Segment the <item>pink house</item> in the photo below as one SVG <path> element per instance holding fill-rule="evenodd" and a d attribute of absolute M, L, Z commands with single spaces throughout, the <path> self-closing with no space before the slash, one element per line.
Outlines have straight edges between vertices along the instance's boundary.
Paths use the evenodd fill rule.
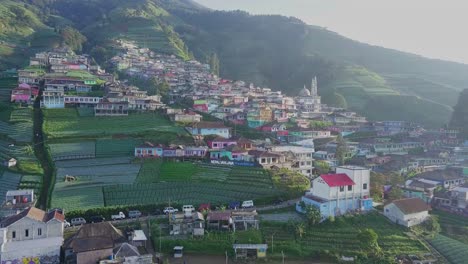
<path fill-rule="evenodd" d="M 39 91 L 37 87 L 33 87 L 25 83 L 22 83 L 16 88 L 12 90 L 11 95 L 11 102 L 20 103 L 29 103 L 35 99 L 38 95 Z"/>
<path fill-rule="evenodd" d="M 229 139 L 221 137 L 216 137 L 216 138 L 212 140 L 207 142 L 209 147 L 212 149 L 223 149 L 229 146 L 233 145 L 237 145 L 237 141 L 234 139 Z"/>

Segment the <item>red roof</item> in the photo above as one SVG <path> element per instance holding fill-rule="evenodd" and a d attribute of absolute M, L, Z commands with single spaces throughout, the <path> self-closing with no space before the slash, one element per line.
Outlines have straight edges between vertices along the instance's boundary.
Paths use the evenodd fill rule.
<path fill-rule="evenodd" d="M 343 173 L 339 173 L 341 174 L 329 174 L 321 175 L 320 177 L 326 182 L 328 186 L 332 187 L 341 186 L 355 185 L 355 184 L 351 178 L 349 178 L 349 176 Z"/>

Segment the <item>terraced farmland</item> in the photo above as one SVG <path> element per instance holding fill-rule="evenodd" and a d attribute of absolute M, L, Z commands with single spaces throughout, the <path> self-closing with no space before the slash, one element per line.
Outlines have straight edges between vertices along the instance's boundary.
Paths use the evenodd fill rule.
<path fill-rule="evenodd" d="M 4 202 L 5 198 L 6 192 L 10 190 L 17 190 L 21 179 L 21 175 L 9 172 L 10 171 L 3 171 L 5 172 L 0 171 L 0 204 Z"/>
<path fill-rule="evenodd" d="M 67 143 L 49 144 L 49 146 L 53 160 L 57 161 L 58 160 L 64 160 L 90 158 L 95 158 L 95 141 L 83 141 L 78 143 Z"/>
<path fill-rule="evenodd" d="M 468 263 L 468 245 L 454 239 L 452 239 L 443 235 L 437 235 L 434 239 L 430 241 L 431 245 L 453 264 L 464 263 Z"/>
<path fill-rule="evenodd" d="M 77 113 L 76 109 L 48 109 L 44 111 L 45 119 L 44 130 L 47 135 L 51 138 L 80 137 L 92 136 L 95 137 L 104 137 L 117 134 L 136 134 L 146 132 L 170 132 L 185 135 L 186 131 L 181 127 L 176 127 L 168 120 L 156 113 L 148 113 L 132 114 L 128 116 L 118 117 L 80 117 Z"/>
<path fill-rule="evenodd" d="M 130 158 L 110 158 L 108 159 L 91 159 L 64 161 L 60 161 L 56 162 L 57 172 L 56 182 L 52 196 L 52 207 L 59 207 L 64 208 L 68 211 L 78 209 L 87 209 L 99 207 L 103 207 L 104 203 L 102 190 L 102 186 L 118 184 L 133 184 L 140 169 L 140 164 L 132 164 Z M 65 180 L 66 176 L 73 176 L 67 181 Z"/>
<path fill-rule="evenodd" d="M 326 223 L 311 227 L 306 228 L 304 235 L 301 238 L 292 227 L 285 223 L 272 223 L 268 222 L 262 223 L 261 228 L 264 238 L 269 244 L 269 251 L 271 248 L 271 238 L 274 234 L 274 242 L 275 252 L 279 252 L 283 251 L 288 255 L 305 256 L 309 256 L 323 250 L 338 252 L 342 254 L 352 255 L 360 251 L 360 241 L 356 238 L 359 231 L 366 228 L 371 228 L 377 232 L 379 245 L 385 253 L 390 255 L 427 253 L 429 250 L 420 242 L 411 238 L 406 235 L 404 229 L 387 221 L 383 216 L 376 214 L 371 214 L 360 216 L 348 217 L 334 223 Z"/>
<path fill-rule="evenodd" d="M 204 164 L 180 163 L 161 163 L 157 161 L 146 161 L 143 166 L 139 174 L 137 184 L 108 186 L 104 187 L 104 194 L 106 206 L 148 204 L 155 203 L 164 203 L 170 201 L 178 203 L 188 203 L 197 204 L 209 202 L 214 203 L 227 203 L 233 201 L 275 197 L 281 194 L 274 186 L 269 176 L 263 170 L 256 168 L 227 167 Z M 167 182 L 156 182 L 163 180 Z M 200 176 L 206 173 L 205 176 Z"/>
<path fill-rule="evenodd" d="M 113 157 L 130 156 L 134 156 L 134 151 L 135 147 L 141 143 L 139 139 L 127 138 L 125 139 L 100 139 L 96 140 L 96 155 L 98 158 Z"/>

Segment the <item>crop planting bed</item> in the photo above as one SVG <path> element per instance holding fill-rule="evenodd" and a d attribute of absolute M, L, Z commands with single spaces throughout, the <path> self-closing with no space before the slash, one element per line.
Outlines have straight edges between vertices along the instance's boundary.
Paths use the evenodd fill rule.
<path fill-rule="evenodd" d="M 188 203 L 197 205 L 203 203 L 228 203 L 232 201 L 237 201 L 264 198 L 277 196 L 279 192 L 272 185 L 262 186 L 259 185 L 233 184 L 213 182 L 208 181 L 204 182 L 165 182 L 144 184 L 122 185 L 108 186 L 104 187 L 104 193 L 106 206 L 123 205 L 128 205 L 149 204 L 153 203 L 158 204 L 170 201 L 177 203 Z"/>
<path fill-rule="evenodd" d="M 21 179 L 21 175 L 9 172 L 10 171 L 4 171 L 3 174 L 0 170 L 0 204 L 4 202 L 5 198 L 6 192 L 10 190 L 17 190 Z"/>
<path fill-rule="evenodd" d="M 468 259 L 468 245 L 461 242 L 442 235 L 436 235 L 435 238 L 430 241 L 431 245 L 452 263 L 456 264 L 457 263 L 467 263 Z"/>
<path fill-rule="evenodd" d="M 50 149 L 53 160 L 65 160 L 85 158 L 95 158 L 95 141 L 83 141 L 78 143 L 65 143 L 49 144 Z"/>
<path fill-rule="evenodd" d="M 62 188 L 58 190 L 54 190 L 52 197 L 51 207 L 56 208 L 63 208 L 67 211 L 82 210 L 104 207 L 104 202 L 103 198 L 102 187 L 95 187 L 89 186 L 85 188 Z"/>
<path fill-rule="evenodd" d="M 66 161 L 60 161 L 56 162 L 57 171 L 57 175 L 52 198 L 52 204 L 71 210 L 78 209 L 86 209 L 104 206 L 102 190 L 102 186 L 118 184 L 133 184 L 140 169 L 140 164 L 132 164 L 130 158 L 110 158 L 108 159 L 89 159 Z M 72 176 L 75 178 L 70 181 L 65 181 L 65 176 Z"/>
<path fill-rule="evenodd" d="M 186 134 L 185 130 L 181 127 L 174 126 L 171 122 L 160 115 L 156 113 L 150 113 L 132 114 L 128 116 L 120 117 L 80 117 L 77 113 L 76 109 L 48 109 L 44 111 L 45 117 L 44 129 L 48 136 L 54 138 L 88 136 L 105 136 L 117 134 L 136 134 L 144 132 L 171 132 L 181 134 Z"/>
<path fill-rule="evenodd" d="M 315 252 L 322 250 L 328 250 L 350 255 L 360 251 L 360 242 L 357 237 L 359 231 L 366 228 L 372 228 L 378 235 L 378 241 L 379 245 L 385 253 L 392 255 L 405 254 L 413 254 L 428 253 L 427 248 L 420 242 L 409 237 L 404 233 L 404 229 L 397 226 L 387 221 L 383 216 L 375 214 L 362 215 L 364 216 L 347 217 L 344 219 L 337 219 L 336 223 L 326 223 L 311 227 L 306 227 L 305 233 L 301 238 L 294 229 L 284 223 L 272 223 L 268 222 L 262 223 L 261 228 L 264 238 L 269 243 L 269 250 L 271 247 L 271 238 L 274 234 L 275 252 L 281 252 L 283 249 L 286 254 L 295 254 L 305 256 L 311 255 Z"/>
<path fill-rule="evenodd" d="M 444 235 L 468 244 L 468 218 L 452 214 L 440 210 L 436 210 L 431 213 L 438 216 L 442 232 Z"/>
<path fill-rule="evenodd" d="M 96 140 L 96 155 L 98 158 L 111 157 L 134 156 L 134 150 L 136 146 L 140 145 L 140 140 L 130 138 L 128 139 L 100 139 Z"/>
<path fill-rule="evenodd" d="M 42 186 L 42 177 L 37 175 L 23 175 L 21 178 L 20 184 L 19 185 L 19 189 L 34 189 L 34 190 L 38 195 Z"/>

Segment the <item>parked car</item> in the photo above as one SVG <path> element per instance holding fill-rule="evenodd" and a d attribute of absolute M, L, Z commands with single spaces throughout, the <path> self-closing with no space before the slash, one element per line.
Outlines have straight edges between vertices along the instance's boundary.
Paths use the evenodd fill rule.
<path fill-rule="evenodd" d="M 252 200 L 246 200 L 248 201 L 243 201 L 242 204 L 242 206 L 240 207 L 245 208 L 250 208 L 254 207 L 254 204 Z"/>
<path fill-rule="evenodd" d="M 71 226 L 71 225 L 68 221 L 64 220 L 64 227 L 67 228 Z"/>
<path fill-rule="evenodd" d="M 164 214 L 174 213 L 179 211 L 177 210 L 179 209 L 171 207 L 167 207 L 163 210 Z"/>
<path fill-rule="evenodd" d="M 205 203 L 207 204 L 200 204 L 199 208 L 198 209 L 199 212 L 207 211 L 211 210 L 211 204 L 209 203 Z"/>
<path fill-rule="evenodd" d="M 193 205 L 183 205 L 182 210 L 183 212 L 187 212 L 187 211 L 191 212 L 195 211 L 195 207 L 194 209 Z"/>
<path fill-rule="evenodd" d="M 123 212 L 119 212 L 119 213 L 115 215 L 111 215 L 111 219 L 114 220 L 121 220 L 126 218 L 125 214 Z"/>
<path fill-rule="evenodd" d="M 230 202 L 229 205 L 229 209 L 236 210 L 241 207 L 241 203 L 238 201 L 233 201 L 235 202 Z"/>
<path fill-rule="evenodd" d="M 140 211 L 136 210 L 132 210 L 128 212 L 128 217 L 131 218 L 136 218 L 141 217 L 142 213 Z"/>
<path fill-rule="evenodd" d="M 161 209 L 157 209 L 154 211 L 154 215 L 159 215 L 163 214 L 162 210 Z"/>
<path fill-rule="evenodd" d="M 70 225 L 71 224 L 73 226 L 82 225 L 87 223 L 85 219 L 81 217 L 77 217 L 79 218 L 75 218 L 71 219 Z"/>
<path fill-rule="evenodd" d="M 94 216 L 90 217 L 90 222 L 93 223 L 99 223 L 105 221 L 105 218 L 102 216 Z"/>

